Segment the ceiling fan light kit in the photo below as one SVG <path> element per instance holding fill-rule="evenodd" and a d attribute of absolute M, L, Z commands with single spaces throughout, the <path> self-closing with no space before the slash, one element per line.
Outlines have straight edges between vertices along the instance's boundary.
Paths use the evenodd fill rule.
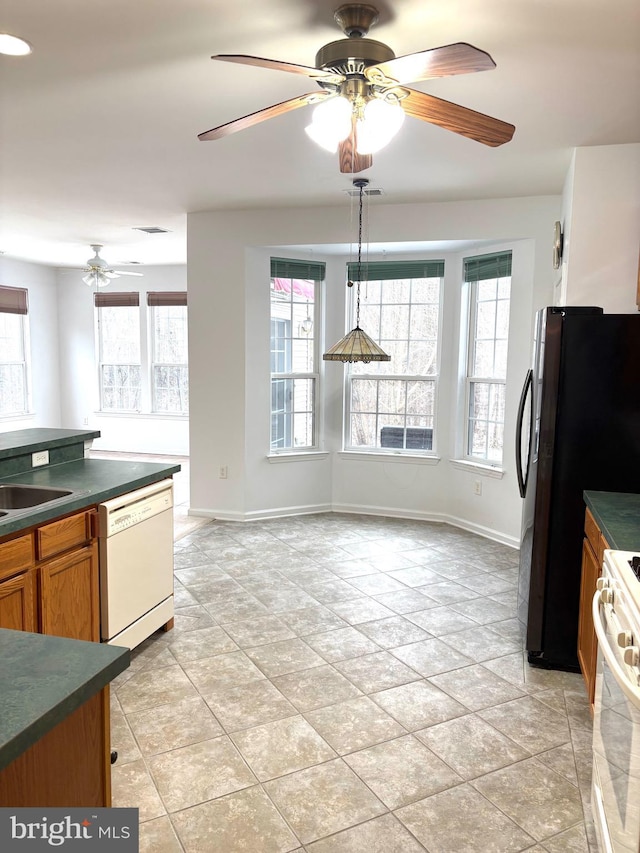
<path fill-rule="evenodd" d="M 94 256 L 86 261 L 87 266 L 81 270 L 87 274 L 82 277 L 82 281 L 90 287 L 104 287 L 108 285 L 112 279 L 115 279 L 122 275 L 137 276 L 142 277 L 143 273 L 117 270 L 111 269 L 105 260 L 100 257 L 100 251 L 103 247 L 102 244 L 91 244 L 90 248 L 94 252 Z"/>
<path fill-rule="evenodd" d="M 316 54 L 316 68 L 286 62 L 245 55 L 216 55 L 211 59 L 295 73 L 313 79 L 322 91 L 303 95 L 258 111 L 199 134 L 200 141 L 215 140 L 303 106 L 318 104 L 306 132 L 310 138 L 327 150 L 339 153 L 340 171 L 347 173 L 357 173 L 372 166 L 372 154 L 384 147 L 400 131 L 405 115 L 436 125 L 491 147 L 496 147 L 510 141 L 515 130 L 513 125 L 408 87 L 405 83 L 494 69 L 496 65 L 489 54 L 467 43 L 458 43 L 397 57 L 389 46 L 366 37 L 369 29 L 379 18 L 376 7 L 360 4 L 346 4 L 335 11 L 334 18 L 347 36 L 322 47 Z"/>

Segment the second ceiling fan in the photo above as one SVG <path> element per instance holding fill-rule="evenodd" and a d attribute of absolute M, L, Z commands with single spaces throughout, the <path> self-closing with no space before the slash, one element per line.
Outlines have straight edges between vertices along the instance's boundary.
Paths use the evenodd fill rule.
<path fill-rule="evenodd" d="M 398 57 L 386 44 L 366 38 L 369 29 L 378 19 L 378 10 L 370 5 L 349 4 L 340 7 L 333 16 L 347 37 L 324 45 L 316 55 L 316 68 L 275 60 L 245 55 L 216 54 L 212 59 L 290 72 L 311 78 L 320 86 L 320 90 L 279 103 L 203 132 L 197 137 L 202 141 L 215 140 L 303 106 L 317 104 L 312 123 L 307 129 L 308 135 L 325 148 L 338 151 L 341 173 L 357 173 L 372 166 L 372 154 L 389 141 L 402 124 L 405 114 L 436 125 L 494 148 L 511 140 L 516 127 L 511 124 L 425 93 L 407 87 L 405 83 L 494 69 L 496 65 L 489 54 L 469 44 L 461 42 Z"/>

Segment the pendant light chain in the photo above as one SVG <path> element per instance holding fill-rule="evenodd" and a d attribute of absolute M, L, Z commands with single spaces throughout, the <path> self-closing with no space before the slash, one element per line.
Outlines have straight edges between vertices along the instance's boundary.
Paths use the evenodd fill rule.
<path fill-rule="evenodd" d="M 356 312 L 356 328 L 359 328 L 360 310 L 360 293 L 361 281 L 362 259 L 362 239 L 363 217 L 363 197 L 365 184 L 361 182 L 359 185 L 359 217 L 358 240 L 358 255 L 357 270 L 358 274 L 357 289 Z"/>

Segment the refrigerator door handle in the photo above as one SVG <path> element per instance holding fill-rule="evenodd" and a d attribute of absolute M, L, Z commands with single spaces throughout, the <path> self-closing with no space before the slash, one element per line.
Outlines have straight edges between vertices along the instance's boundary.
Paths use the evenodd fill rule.
<path fill-rule="evenodd" d="M 531 458 L 531 447 L 533 431 L 533 402 L 532 397 L 533 369 L 528 369 L 522 391 L 518 408 L 516 430 L 516 471 L 520 496 L 524 498 L 526 494 Z M 530 395 L 531 414 L 530 416 L 527 457 L 526 466 L 526 472 L 523 473 L 522 466 L 522 430 L 525 410 L 528 395 Z"/>

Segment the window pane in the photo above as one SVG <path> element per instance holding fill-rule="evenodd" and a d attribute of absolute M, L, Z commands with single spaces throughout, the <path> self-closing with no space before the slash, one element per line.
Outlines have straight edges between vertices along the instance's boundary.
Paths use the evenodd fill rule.
<path fill-rule="evenodd" d="M 128 364 L 140 362 L 140 331 L 139 308 L 135 306 L 128 306 L 124 307 L 109 307 L 99 308 L 101 355 L 101 362 L 113 364 L 120 363 Z"/>
<path fill-rule="evenodd" d="M 103 365 L 101 373 L 102 381 L 102 410 L 125 411 L 139 411 L 141 407 L 140 403 L 141 391 L 141 374 L 139 365 L 129 365 L 120 364 L 116 365 Z"/>
<path fill-rule="evenodd" d="M 361 328 L 375 340 L 391 358 L 389 362 L 356 363 L 349 366 L 348 380 L 350 387 L 349 402 L 350 410 L 348 447 L 391 448 L 411 452 L 432 450 L 435 391 L 438 363 L 439 307 L 441 287 L 441 279 L 407 279 L 367 283 L 368 297 L 365 311 L 361 310 Z M 379 296 L 379 305 L 375 305 L 375 296 Z"/>
<path fill-rule="evenodd" d="M 25 366 L 21 364 L 0 363 L 0 415 L 20 414 L 27 411 L 26 398 L 26 389 Z"/>
<path fill-rule="evenodd" d="M 0 312 L 0 362 L 20 362 L 24 360 L 23 336 L 23 315 Z"/>
<path fill-rule="evenodd" d="M 179 413 L 184 414 L 188 413 L 189 396 L 188 391 L 188 370 L 187 366 L 165 365 L 155 365 L 153 369 L 153 387 L 154 411 L 166 413 Z"/>
<path fill-rule="evenodd" d="M 476 341 L 475 345 L 473 362 L 472 367 L 472 375 L 480 377 L 490 377 L 494 375 L 494 350 L 495 344 L 493 340 L 487 341 Z"/>
<path fill-rule="evenodd" d="M 9 415 L 22 414 L 28 411 L 27 376 L 27 366 L 25 346 L 25 325 L 27 321 L 25 315 L 11 314 L 0 311 L 0 415 Z"/>
<path fill-rule="evenodd" d="M 153 306 L 154 335 L 154 361 L 163 363 L 176 364 L 186 364 L 188 360 L 187 331 L 187 306 Z"/>

